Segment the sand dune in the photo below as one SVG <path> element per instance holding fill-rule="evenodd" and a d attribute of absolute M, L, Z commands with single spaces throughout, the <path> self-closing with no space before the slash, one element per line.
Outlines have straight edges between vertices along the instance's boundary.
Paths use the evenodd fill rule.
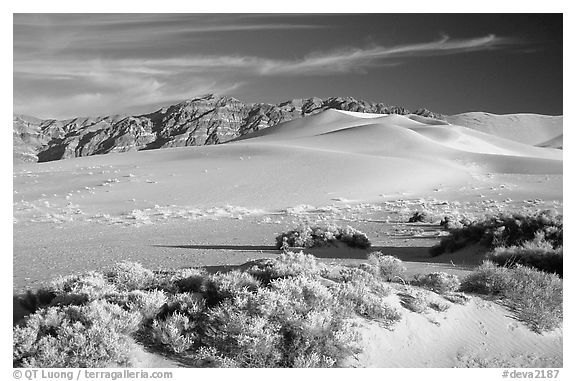
<path fill-rule="evenodd" d="M 531 114 L 520 114 L 498 115 L 482 112 L 469 112 L 446 117 L 446 119 L 449 123 L 462 126 L 508 139 L 531 145 L 539 145 L 562 134 L 563 116 L 551 116 Z"/>
<path fill-rule="evenodd" d="M 542 143 L 538 144 L 539 147 L 543 147 L 561 149 L 563 148 L 563 134 L 560 134 L 560 135 Z"/>
<path fill-rule="evenodd" d="M 553 367 L 562 366 L 562 328 L 543 334 L 536 334 L 514 319 L 507 310 L 498 304 L 475 298 L 466 306 L 453 305 L 448 311 L 442 313 L 430 312 L 425 315 L 407 311 L 407 316 L 391 330 L 380 329 L 376 324 L 365 324 L 362 331 L 364 352 L 357 357 L 358 365 L 366 367 Z"/>
<path fill-rule="evenodd" d="M 252 208 L 279 209 L 301 204 L 325 204 L 335 197 L 360 200 L 376 200 L 383 194 L 424 193 L 436 187 L 463 184 L 480 172 L 534 174 L 562 174 L 562 152 L 554 149 L 535 147 L 459 126 L 426 124 L 402 115 L 363 114 L 329 110 L 318 114 L 285 123 L 247 135 L 239 140 L 223 145 L 110 154 L 23 166 L 16 173 L 15 186 L 19 193 L 17 199 L 27 203 L 42 199 L 54 205 L 72 203 L 88 213 L 125 213 L 137 208 L 171 204 L 201 207 L 232 205 Z M 34 178 L 23 176 L 29 171 L 36 174 Z M 41 195 L 60 195 L 50 199 Z"/>

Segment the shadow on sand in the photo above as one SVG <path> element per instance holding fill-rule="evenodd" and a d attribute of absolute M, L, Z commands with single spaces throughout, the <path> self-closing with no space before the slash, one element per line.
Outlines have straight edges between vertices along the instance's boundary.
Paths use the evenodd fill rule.
<path fill-rule="evenodd" d="M 272 251 L 277 254 L 280 251 L 274 246 L 264 246 L 242 245 L 153 245 L 153 247 L 173 248 L 186 249 L 209 250 L 220 250 L 243 251 Z"/>
<path fill-rule="evenodd" d="M 362 249 L 350 247 L 344 244 L 339 244 L 317 248 L 293 248 L 292 251 L 303 251 L 319 258 L 348 259 L 366 259 L 368 254 L 375 251 L 380 251 L 388 255 L 393 255 L 404 261 L 414 262 L 443 263 L 450 262 L 443 259 L 442 256 L 434 257 L 429 256 L 429 246 L 407 247 L 383 246 L 373 246 L 367 249 Z M 269 254 L 279 254 L 282 252 L 274 246 L 252 245 L 152 245 L 155 247 L 198 250 L 217 250 L 240 251 L 250 251 Z"/>

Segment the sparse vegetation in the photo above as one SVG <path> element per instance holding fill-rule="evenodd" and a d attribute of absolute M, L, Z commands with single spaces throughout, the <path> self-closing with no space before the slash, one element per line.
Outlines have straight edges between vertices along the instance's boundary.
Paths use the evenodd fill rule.
<path fill-rule="evenodd" d="M 413 312 L 421 313 L 427 312 L 429 308 L 430 300 L 426 292 L 421 290 L 413 289 L 408 292 L 403 293 L 399 294 L 401 301 L 401 305 L 405 308 Z"/>
<path fill-rule="evenodd" d="M 389 304 L 388 297 L 398 295 L 404 308 L 421 314 L 433 310 L 444 313 L 453 303 L 464 304 L 471 298 L 457 290 L 459 283 L 457 277 L 443 273 L 434 273 L 416 277 L 411 285 L 393 285 L 388 282 L 404 275 L 405 268 L 398 258 L 377 252 L 369 254 L 369 262 L 359 267 L 336 267 L 319 263 L 314 256 L 302 253 L 285 252 L 276 258 L 256 261 L 224 273 L 209 274 L 203 268 L 153 272 L 135 263 L 124 262 L 103 273 L 93 272 L 58 279 L 36 293 L 29 293 L 24 302 L 33 312 L 14 328 L 13 363 L 15 367 L 97 367 L 129 364 L 129 354 L 134 342 L 154 347 L 158 351 L 177 356 L 198 367 L 332 367 L 359 351 L 358 318 L 369 319 L 388 329 L 401 319 L 401 313 Z M 562 281 L 558 276 L 519 266 L 507 269 L 488 262 L 462 281 L 461 291 L 488 294 L 501 299 L 532 329 L 539 332 L 557 327 L 562 322 Z M 401 286 L 402 292 L 391 292 Z"/>
<path fill-rule="evenodd" d="M 428 214 L 424 212 L 417 211 L 409 218 L 408 222 L 411 223 L 424 222 L 427 220 L 428 216 Z"/>
<path fill-rule="evenodd" d="M 278 249 L 286 250 L 297 247 L 306 248 L 321 247 L 335 245 L 337 241 L 344 243 L 351 247 L 365 249 L 371 246 L 370 240 L 364 233 L 349 226 L 341 227 L 334 225 L 328 225 L 324 226 L 301 226 L 286 233 L 283 233 L 276 237 L 276 245 Z"/>
<path fill-rule="evenodd" d="M 137 331 L 141 319 L 136 313 L 124 310 L 119 306 L 100 300 L 96 300 L 80 306 L 72 305 L 54 306 L 42 309 L 27 317 L 25 325 L 15 327 L 13 331 L 13 362 L 15 367 L 101 367 L 112 364 L 122 364 L 126 362 L 131 340 L 130 335 Z"/>
<path fill-rule="evenodd" d="M 488 251 L 498 248 L 499 254 L 495 254 L 498 263 L 504 263 L 516 254 L 520 254 L 514 258 L 522 256 L 517 263 L 523 263 L 527 265 L 537 264 L 541 269 L 558 268 L 557 261 L 562 257 L 557 255 L 557 250 L 561 250 L 563 242 L 563 218 L 554 211 L 549 210 L 527 215 L 514 214 L 508 215 L 503 214 L 480 221 L 468 222 L 464 225 L 450 230 L 450 235 L 442 239 L 439 245 L 432 247 L 430 251 L 431 256 L 437 256 L 443 253 L 456 251 L 472 244 L 479 244 L 486 247 Z M 537 254 L 528 243 L 537 241 L 539 245 L 547 245 L 548 250 L 540 250 Z M 505 254 L 503 248 L 523 247 L 523 250 L 513 249 L 509 254 Z M 547 264 L 543 262 L 549 261 L 553 263 Z M 446 224 L 450 223 L 449 219 Z"/>
<path fill-rule="evenodd" d="M 562 279 L 557 275 L 544 272 L 520 265 L 511 268 L 500 267 L 493 263 L 486 261 L 471 274 L 462 281 L 461 291 L 490 295 L 501 298 L 516 315 L 518 319 L 526 323 L 532 330 L 539 332 L 551 330 L 559 326 L 562 322 L 563 310 L 562 306 L 563 290 Z"/>
<path fill-rule="evenodd" d="M 444 299 L 445 299 L 455 304 L 465 305 L 466 304 L 471 300 L 470 296 L 467 295 L 461 292 L 451 292 L 453 293 L 448 293 L 443 295 Z"/>
<path fill-rule="evenodd" d="M 440 222 L 440 226 L 449 231 L 459 229 L 461 229 L 473 222 L 469 219 L 464 217 L 458 217 L 450 215 L 449 216 L 445 216 Z"/>
<path fill-rule="evenodd" d="M 443 302 L 443 301 L 436 300 L 434 301 L 430 301 L 429 305 L 430 307 L 431 308 L 439 312 L 444 312 L 448 310 L 451 306 L 450 303 Z"/>
<path fill-rule="evenodd" d="M 308 254 L 288 252 L 276 259 L 257 262 L 241 270 L 212 274 L 196 269 L 152 272 L 137 264 L 125 262 L 104 273 L 93 272 L 59 279 L 39 294 L 52 296 L 48 298 L 34 298 L 36 311 L 14 328 L 14 366 L 54 367 L 81 366 L 102 366 L 125 363 L 132 339 L 155 346 L 168 353 L 174 353 L 199 366 L 238 367 L 330 367 L 359 350 L 355 319 L 361 317 L 373 319 L 387 328 L 400 319 L 400 313 L 389 305 L 385 299 L 390 293 L 390 289 L 383 280 L 361 269 L 343 270 L 338 278 L 329 278 L 327 269 Z"/>
<path fill-rule="evenodd" d="M 290 277 L 302 275 L 303 276 L 315 277 L 327 272 L 327 267 L 316 260 L 314 256 L 304 253 L 284 252 L 276 258 L 261 260 L 251 266 L 247 271 L 250 274 L 265 284 L 267 284 L 274 279 Z"/>
<path fill-rule="evenodd" d="M 445 273 L 446 272 L 435 272 L 428 274 L 424 275 L 418 274 L 414 277 L 412 284 L 435 292 L 440 294 L 444 294 L 456 291 L 460 288 L 460 282 L 457 276 Z"/>
<path fill-rule="evenodd" d="M 501 266 L 512 267 L 518 264 L 531 267 L 543 271 L 558 274 L 561 278 L 563 275 L 563 246 L 554 248 L 550 242 L 546 241 L 542 232 L 538 232 L 534 240 L 525 242 L 518 246 L 503 247 L 501 246 L 495 248 L 487 254 L 487 259 Z"/>
<path fill-rule="evenodd" d="M 390 255 L 386 255 L 381 252 L 377 251 L 378 252 L 373 252 L 368 255 L 368 261 L 370 265 L 374 268 L 377 275 L 387 281 L 393 281 L 404 280 L 406 269 L 401 260 L 396 257 Z"/>

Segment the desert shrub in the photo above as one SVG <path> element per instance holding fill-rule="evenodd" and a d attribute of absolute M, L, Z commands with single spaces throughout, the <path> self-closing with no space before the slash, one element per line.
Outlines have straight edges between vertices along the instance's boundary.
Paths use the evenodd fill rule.
<path fill-rule="evenodd" d="M 149 320 L 154 318 L 161 310 L 164 305 L 166 305 L 168 298 L 165 292 L 160 290 L 146 291 L 135 290 L 128 293 L 128 299 L 126 305 L 131 311 L 135 311 L 141 314 L 144 320 Z"/>
<path fill-rule="evenodd" d="M 56 294 L 52 290 L 43 287 L 35 291 L 27 290 L 25 294 L 15 296 L 15 301 L 21 305 L 24 309 L 30 313 L 34 313 L 39 309 L 44 307 L 49 306 L 56 296 Z"/>
<path fill-rule="evenodd" d="M 505 291 L 509 288 L 512 283 L 512 278 L 513 274 L 511 269 L 500 267 L 492 262 L 486 261 L 469 275 L 462 280 L 460 291 L 499 296 L 504 295 Z"/>
<path fill-rule="evenodd" d="M 198 367 L 207 368 L 239 368 L 238 364 L 233 360 L 226 357 L 218 353 L 216 349 L 212 347 L 200 347 L 192 356 L 192 360 L 196 363 Z"/>
<path fill-rule="evenodd" d="M 107 279 L 101 273 L 90 271 L 83 274 L 72 275 L 64 277 L 60 276 L 52 281 L 47 285 L 35 291 L 28 290 L 26 294 L 21 296 L 17 297 L 18 302 L 29 312 L 33 313 L 42 308 L 58 305 L 80 305 L 103 298 L 107 295 L 117 293 L 115 286 L 107 281 Z"/>
<path fill-rule="evenodd" d="M 272 281 L 268 287 L 259 289 L 257 293 L 247 292 L 206 311 L 206 319 L 198 336 L 201 345 L 214 349 L 219 356 L 229 359 L 239 366 L 274 367 L 278 366 L 291 367 L 302 364 L 304 359 L 315 356 L 323 360 L 313 366 L 332 366 L 335 362 L 351 352 L 355 334 L 350 324 L 344 317 L 349 316 L 332 291 L 317 280 L 304 277 L 291 277 Z"/>
<path fill-rule="evenodd" d="M 168 347 L 173 352 L 178 354 L 190 349 L 194 343 L 195 337 L 193 330 L 194 326 L 194 322 L 190 320 L 188 316 L 179 312 L 175 312 L 162 320 L 154 320 L 152 324 L 152 336 L 155 341 Z"/>
<path fill-rule="evenodd" d="M 348 267 L 341 269 L 339 273 L 341 281 L 353 284 L 358 284 L 381 296 L 388 296 L 391 292 L 391 288 L 380 279 L 378 269 L 373 266 L 367 264 L 363 264 L 362 268 L 352 267 Z"/>
<path fill-rule="evenodd" d="M 199 268 L 182 268 L 184 269 L 170 270 L 166 270 L 156 271 L 153 273 L 154 277 L 149 285 L 148 289 L 159 289 L 171 294 L 180 292 L 197 291 L 208 275 L 205 269 Z"/>
<path fill-rule="evenodd" d="M 130 348 L 130 335 L 137 330 L 140 319 L 136 314 L 125 311 L 121 307 L 102 301 L 94 301 L 84 306 L 64 306 L 50 307 L 40 310 L 26 318 L 25 325 L 15 327 L 13 331 L 13 366 L 18 367 L 103 367 L 111 362 L 120 363 L 125 362 L 127 354 Z"/>
<path fill-rule="evenodd" d="M 428 217 L 426 213 L 424 212 L 417 211 L 409 218 L 408 222 L 411 223 L 421 222 L 425 222 L 426 218 Z"/>
<path fill-rule="evenodd" d="M 471 297 L 461 292 L 452 292 L 443 295 L 442 294 L 443 298 L 455 304 L 465 305 L 466 304 L 471 300 Z"/>
<path fill-rule="evenodd" d="M 381 295 L 372 291 L 370 287 L 365 283 L 355 282 L 347 282 L 339 284 L 337 291 L 337 296 L 340 300 L 341 304 L 351 309 L 361 316 L 372 319 L 376 319 L 385 326 L 390 326 L 401 319 L 400 313 L 395 309 L 387 304 Z"/>
<path fill-rule="evenodd" d="M 82 305 L 60 305 L 43 308 L 26 318 L 22 325 L 14 328 L 14 366 L 55 367 L 95 367 L 126 363 L 131 340 L 137 339 L 148 345 L 155 345 L 167 353 L 174 353 L 199 366 L 244 367 L 331 367 L 358 351 L 359 334 L 353 320 L 359 316 L 374 319 L 388 327 L 400 319 L 400 313 L 387 304 L 384 298 L 391 292 L 389 286 L 378 277 L 361 269 L 343 269 L 341 277 L 336 281 L 326 278 L 326 266 L 321 264 L 312 256 L 301 253 L 285 253 L 280 256 L 240 270 L 213 274 L 194 269 L 154 273 L 138 265 L 122 263 L 105 274 L 93 273 L 70 280 L 59 280 L 53 290 L 65 295 L 90 295 Z"/>
<path fill-rule="evenodd" d="M 107 294 L 116 292 L 116 288 L 111 284 L 106 279 L 101 273 L 91 271 L 84 274 L 75 275 L 64 277 L 60 277 L 53 281 L 48 285 L 48 289 L 54 293 L 55 297 L 51 304 L 83 304 L 87 302 L 99 299 Z"/>
<path fill-rule="evenodd" d="M 460 282 L 457 276 L 449 274 L 442 272 L 435 272 L 424 275 L 419 274 L 415 275 L 414 279 L 412 284 L 435 292 L 441 294 L 457 291 L 460 286 Z"/>
<path fill-rule="evenodd" d="M 401 300 L 401 305 L 405 308 L 413 312 L 419 313 L 423 313 L 428 310 L 430 301 L 428 296 L 425 292 L 413 289 L 405 293 L 398 294 Z"/>
<path fill-rule="evenodd" d="M 562 246 L 554 248 L 550 242 L 546 241 L 542 232 L 538 232 L 534 240 L 525 242 L 518 246 L 503 247 L 499 246 L 495 248 L 487 254 L 486 258 L 491 261 L 501 266 L 512 267 L 518 264 L 531 267 L 545 272 L 554 273 L 563 276 L 563 250 Z"/>
<path fill-rule="evenodd" d="M 170 289 L 169 285 L 171 284 L 175 286 L 175 291 L 180 292 L 200 292 L 203 286 L 207 282 L 209 275 L 205 270 L 201 269 L 187 269 L 183 271 L 179 270 L 175 275 L 167 277 L 167 281 L 164 282 L 164 289 Z"/>
<path fill-rule="evenodd" d="M 449 215 L 443 218 L 440 222 L 440 226 L 447 230 L 452 231 L 450 230 L 462 229 L 466 226 L 470 225 L 472 222 L 471 220 L 465 217 L 460 217 Z"/>
<path fill-rule="evenodd" d="M 145 268 L 139 263 L 125 261 L 115 264 L 106 274 L 108 280 L 116 286 L 120 291 L 127 291 L 148 289 L 154 286 L 154 282 L 156 278 L 154 273 L 152 271 Z"/>
<path fill-rule="evenodd" d="M 437 300 L 435 300 L 429 302 L 429 307 L 436 311 L 440 312 L 444 312 L 450 308 L 452 306 L 448 303 Z"/>
<path fill-rule="evenodd" d="M 184 314 L 194 320 L 199 320 L 203 311 L 206 309 L 206 303 L 204 297 L 199 293 L 183 292 L 185 293 L 178 293 L 170 296 L 166 304 L 162 306 L 161 310 L 157 315 L 158 318 L 164 318 L 174 312 L 179 312 Z"/>
<path fill-rule="evenodd" d="M 480 221 L 471 222 L 460 228 L 450 229 L 450 236 L 443 238 L 439 244 L 431 248 L 430 255 L 436 256 L 446 252 L 454 252 L 468 245 L 478 243 L 490 249 L 500 246 L 504 247 L 515 246 L 520 246 L 524 243 L 533 240 L 539 235 L 554 248 L 562 247 L 563 233 L 563 217 L 550 210 L 526 215 L 516 214 L 503 214 Z"/>
<path fill-rule="evenodd" d="M 348 246 L 363 249 L 369 248 L 371 245 L 370 241 L 366 234 L 360 231 L 349 226 L 344 227 L 340 229 L 340 236 L 335 239 L 342 241 L 348 245 Z"/>
<path fill-rule="evenodd" d="M 246 272 L 236 271 L 232 271 L 225 273 L 219 273 L 208 277 L 201 287 L 200 292 L 203 296 L 207 305 L 210 306 L 214 306 L 226 299 L 232 298 L 240 292 L 245 290 L 253 292 L 257 291 L 260 284 L 259 281 L 250 274 Z"/>
<path fill-rule="evenodd" d="M 562 307 L 563 289 L 562 280 L 558 275 L 547 273 L 519 265 L 512 268 L 500 267 L 491 262 L 484 262 L 480 267 L 462 281 L 461 291 L 493 295 L 501 298 L 520 320 L 526 323 L 533 331 L 540 332 L 550 330 L 559 326 L 562 321 L 563 312 Z"/>
<path fill-rule="evenodd" d="M 301 252 L 285 252 L 272 259 L 262 260 L 256 263 L 247 270 L 248 273 L 262 282 L 267 283 L 275 279 L 298 276 L 318 276 L 326 271 L 326 266 L 318 262 L 316 258 L 312 255 Z"/>
<path fill-rule="evenodd" d="M 404 278 L 406 269 L 401 260 L 394 256 L 386 255 L 381 252 L 377 251 L 378 252 L 373 252 L 368 255 L 368 260 L 369 264 L 373 266 L 376 270 L 378 275 L 387 281 L 392 281 Z"/>
<path fill-rule="evenodd" d="M 314 227 L 308 226 L 301 226 L 296 229 L 283 233 L 276 237 L 276 245 L 278 249 L 287 250 L 294 247 L 302 247 L 306 248 L 321 247 L 330 245 L 334 245 L 338 241 L 345 243 L 351 247 L 364 248 L 368 248 L 371 244 L 366 234 L 349 226 L 343 228 L 335 225 L 327 225 Z"/>

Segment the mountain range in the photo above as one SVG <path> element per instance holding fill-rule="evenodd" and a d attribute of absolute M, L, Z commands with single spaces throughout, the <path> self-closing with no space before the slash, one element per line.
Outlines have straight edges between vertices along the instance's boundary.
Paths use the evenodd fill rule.
<path fill-rule="evenodd" d="M 181 102 L 148 114 L 134 116 L 128 115 L 115 115 L 100 117 L 80 117 L 63 120 L 48 119 L 44 120 L 24 115 L 13 115 L 13 152 L 14 164 L 49 161 L 101 154 L 172 147 L 210 145 L 223 143 L 255 131 L 263 129 L 291 120 L 315 114 L 328 109 L 381 114 L 413 114 L 440 119 L 444 117 L 423 108 L 411 112 L 405 108 L 355 99 L 351 97 L 343 97 L 295 99 L 277 104 L 256 103 L 248 104 L 232 97 L 226 97 L 209 94 Z"/>

